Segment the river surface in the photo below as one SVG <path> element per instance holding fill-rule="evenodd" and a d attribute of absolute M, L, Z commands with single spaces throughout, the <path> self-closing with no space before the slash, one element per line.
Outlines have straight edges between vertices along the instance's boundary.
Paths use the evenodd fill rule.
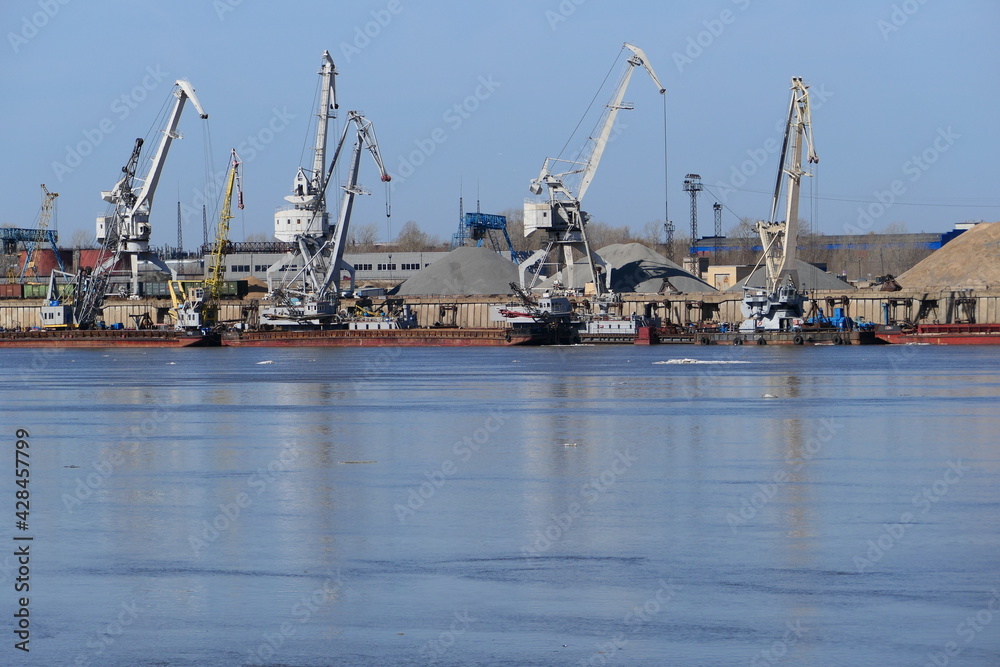
<path fill-rule="evenodd" d="M 194 666 L 449 665 L 999 665 L 1000 640 L 1000 351 L 991 348 L 580 346 L 532 349 L 248 349 L 3 351 L 0 400 L 6 455 L 0 485 L 6 505 L 0 573 L 3 626 L 0 665 Z M 28 431 L 30 512 L 16 517 L 16 428 Z M 29 544 L 27 592 L 18 592 L 18 550 Z M 27 612 L 28 653 L 15 648 Z"/>

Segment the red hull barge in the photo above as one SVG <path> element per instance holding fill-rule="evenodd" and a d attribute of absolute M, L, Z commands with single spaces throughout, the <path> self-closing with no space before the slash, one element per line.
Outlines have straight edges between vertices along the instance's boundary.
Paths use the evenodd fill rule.
<path fill-rule="evenodd" d="M 533 333 L 507 329 L 485 328 L 442 328 L 438 329 L 382 329 L 358 330 L 342 329 L 297 331 L 293 330 L 230 332 L 223 334 L 222 346 L 251 347 L 391 347 L 395 346 L 410 347 L 434 346 L 447 347 L 489 347 L 544 344 L 544 337 Z"/>
<path fill-rule="evenodd" d="M 53 331 L 41 330 L 14 332 L 8 331 L 0 332 L 0 348 L 70 348 L 153 347 L 216 347 L 221 345 L 220 335 L 216 334 L 190 334 L 182 331 L 132 330 L 69 330 Z"/>
<path fill-rule="evenodd" d="M 880 326 L 876 331 L 876 336 L 882 341 L 893 344 L 971 345 L 995 345 L 1000 344 L 1000 324 L 920 324 L 915 329 L 889 325 Z"/>

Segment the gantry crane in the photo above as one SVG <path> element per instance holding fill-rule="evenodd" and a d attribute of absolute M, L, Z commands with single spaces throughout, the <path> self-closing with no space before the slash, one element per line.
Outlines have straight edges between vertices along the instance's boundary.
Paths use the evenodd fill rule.
<path fill-rule="evenodd" d="M 590 248 L 586 233 L 587 214 L 580 208 L 581 202 L 593 179 L 608 142 L 619 111 L 634 108 L 630 103 L 622 101 L 634 69 L 641 66 L 645 69 L 661 95 L 666 92 L 640 47 L 625 42 L 622 48 L 631 52 L 624 71 L 605 112 L 603 123 L 597 136 L 589 139 L 589 154 L 579 162 L 555 158 L 546 158 L 538 177 L 531 181 L 529 191 L 540 196 L 547 188 L 548 200 L 544 202 L 526 202 L 524 206 L 524 232 L 526 237 L 541 231 L 547 235 L 547 247 L 536 252 L 520 264 L 520 277 L 522 286 L 531 289 L 538 281 L 545 267 L 551 267 L 551 272 L 562 271 L 565 284 L 573 286 L 574 249 L 587 259 L 590 275 L 599 296 L 607 290 L 610 276 L 604 261 Z M 549 256 L 560 249 L 563 256 L 550 263 Z M 552 172 L 560 164 L 568 165 L 568 171 L 557 173 Z M 567 183 L 567 177 L 579 177 L 575 188 Z M 536 266 L 530 281 L 526 280 L 528 271 Z"/>
<path fill-rule="evenodd" d="M 237 196 L 237 208 L 244 209 L 241 171 L 242 163 L 235 149 L 231 149 L 231 156 L 213 250 L 210 276 L 201 287 L 193 287 L 185 290 L 179 280 L 170 280 L 169 285 L 176 318 L 175 328 L 189 330 L 207 328 L 215 328 L 219 326 L 219 312 L 226 267 L 229 243 L 229 222 L 232 218 L 232 203 L 234 191 Z"/>
<path fill-rule="evenodd" d="M 818 163 L 819 159 L 813 145 L 808 87 L 800 76 L 791 79 L 791 95 L 769 220 L 757 222 L 756 227 L 763 244 L 762 261 L 765 267 L 765 284 L 763 288 L 748 286 L 749 276 L 744 283 L 744 295 L 742 311 L 745 318 L 740 331 L 789 330 L 794 321 L 803 317 L 804 296 L 800 293 L 796 263 L 797 228 L 801 177 L 812 174 L 802 169 L 802 153 L 805 148 L 808 163 Z M 785 218 L 782 222 L 776 220 L 783 185 L 787 180 Z"/>

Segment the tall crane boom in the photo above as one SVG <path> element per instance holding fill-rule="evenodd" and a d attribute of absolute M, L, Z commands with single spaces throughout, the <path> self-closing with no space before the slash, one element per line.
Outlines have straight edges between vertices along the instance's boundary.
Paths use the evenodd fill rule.
<path fill-rule="evenodd" d="M 656 86 L 660 95 L 665 94 L 665 89 L 660 82 L 642 49 L 626 42 L 623 46 L 633 52 L 633 56 L 628 61 L 628 66 L 617 89 L 616 94 L 607 108 L 606 116 L 599 135 L 594 140 L 593 149 L 582 175 L 577 196 L 577 200 L 582 200 L 593 179 L 607 144 L 619 111 L 623 109 L 632 110 L 632 105 L 623 103 L 623 98 L 632 75 L 636 67 L 641 66 L 645 69 Z"/>
<path fill-rule="evenodd" d="M 794 264 L 796 260 L 797 232 L 801 177 L 810 174 L 802 169 L 802 150 L 806 149 L 808 163 L 818 163 L 819 159 L 813 145 L 808 87 L 799 76 L 791 79 L 791 95 L 772 202 L 770 220 L 757 222 L 757 229 L 762 239 L 766 269 L 767 288 L 773 292 L 787 279 L 795 280 Z M 776 221 L 783 181 L 787 181 L 784 221 Z"/>
<path fill-rule="evenodd" d="M 137 168 L 138 156 L 135 152 L 129 164 L 123 170 L 126 174 L 112 190 L 102 192 L 102 198 L 114 206 L 114 213 L 97 218 L 97 240 L 103 243 L 110 238 L 117 247 L 115 251 L 127 253 L 131 260 L 133 293 L 138 293 L 138 262 L 140 255 L 148 254 L 151 229 L 149 221 L 150 209 L 168 152 L 174 139 L 180 138 L 177 128 L 186 101 L 190 99 L 202 119 L 208 118 L 191 84 L 185 80 L 177 80 L 173 91 L 176 101 L 168 119 L 155 154 L 139 188 L 135 188 L 133 182 Z M 157 257 L 145 256 L 147 260 L 151 261 L 167 272 L 171 271 Z M 141 140 L 137 140 L 137 148 L 141 146 Z"/>
<path fill-rule="evenodd" d="M 214 261 L 211 274 L 205 284 L 207 303 L 204 310 L 203 320 L 205 325 L 214 326 L 218 324 L 218 312 L 225 275 L 226 258 L 228 253 L 229 239 L 229 221 L 233 218 L 232 211 L 232 202 L 234 190 L 237 194 L 237 205 L 240 210 L 244 208 L 241 171 L 242 163 L 234 148 L 231 152 L 230 168 L 227 177 L 224 198 L 216 233 L 215 246 L 213 250 L 213 257 Z"/>
<path fill-rule="evenodd" d="M 329 51 L 323 51 L 322 64 L 319 70 L 320 80 L 320 99 L 314 149 L 313 167 L 310 173 L 302 167 L 298 167 L 292 186 L 292 193 L 284 198 L 292 205 L 276 211 L 274 219 L 274 235 L 279 241 L 298 242 L 299 237 L 322 239 L 329 231 L 328 216 L 322 194 L 329 177 L 326 167 L 326 156 L 329 120 L 336 118 L 337 103 L 335 82 L 338 74 Z"/>
<path fill-rule="evenodd" d="M 666 92 L 642 49 L 626 42 L 622 48 L 631 52 L 622 75 L 608 104 L 597 136 L 589 138 L 589 150 L 581 161 L 572 161 L 559 158 L 546 158 L 538 177 L 532 180 L 529 187 L 531 194 L 540 195 L 548 189 L 548 202 L 526 202 L 524 208 L 524 233 L 526 237 L 543 230 L 548 236 L 548 247 L 535 253 L 521 264 L 520 271 L 522 285 L 529 288 L 537 281 L 553 250 L 562 246 L 562 258 L 551 264 L 552 271 L 564 272 L 563 279 L 573 284 L 574 249 L 580 252 L 587 258 L 591 279 L 599 296 L 606 289 L 598 275 L 602 270 L 606 281 L 609 277 L 605 263 L 591 251 L 586 235 L 586 213 L 581 210 L 581 201 L 592 183 L 608 142 L 619 111 L 633 109 L 632 105 L 623 101 L 626 90 L 636 67 L 644 67 L 661 95 Z M 535 270 L 530 285 L 526 279 L 527 270 L 540 262 L 542 266 Z M 561 173 L 553 173 L 557 165 L 567 165 L 568 170 Z M 567 177 L 579 177 L 575 188 L 567 182 Z"/>
<path fill-rule="evenodd" d="M 811 175 L 802 168 L 802 151 L 806 150 L 808 164 L 819 160 L 813 146 L 808 88 L 801 77 L 793 77 L 791 81 L 791 93 L 769 221 L 757 221 L 756 227 L 763 244 L 763 255 L 761 261 L 765 266 L 765 289 L 749 286 L 750 277 L 743 283 L 744 294 L 741 310 L 745 318 L 739 329 L 744 332 L 789 330 L 802 320 L 804 313 L 804 296 L 800 289 L 796 264 L 797 227 L 801 176 Z M 786 181 L 785 221 L 776 220 L 783 185 Z"/>
<path fill-rule="evenodd" d="M 388 183 L 392 178 L 385 169 L 372 123 L 357 111 L 348 111 L 348 123 L 338 145 L 334 162 L 338 158 L 351 122 L 356 126 L 356 139 L 349 168 L 350 172 L 349 180 L 343 187 L 344 192 L 339 217 L 330 242 L 329 262 L 326 275 L 317 296 L 318 299 L 326 299 L 331 284 L 339 294 L 340 271 L 345 268 L 351 276 L 351 284 L 352 290 L 354 285 L 354 267 L 344 263 L 343 258 L 354 200 L 358 194 L 367 194 L 357 184 L 362 150 L 367 149 L 378 167 L 382 182 Z M 329 177 L 324 185 L 324 192 L 329 182 Z"/>

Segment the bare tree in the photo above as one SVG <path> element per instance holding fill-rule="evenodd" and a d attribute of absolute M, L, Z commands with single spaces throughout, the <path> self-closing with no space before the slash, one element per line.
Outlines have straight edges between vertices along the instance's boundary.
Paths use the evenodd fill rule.
<path fill-rule="evenodd" d="M 94 232 L 82 229 L 78 229 L 73 232 L 70 242 L 71 247 L 75 249 L 93 249 L 98 247 L 98 246 Z"/>
<path fill-rule="evenodd" d="M 628 226 L 620 227 L 614 227 L 602 222 L 589 222 L 586 229 L 591 248 L 597 249 L 614 244 L 630 243 L 637 240 L 632 234 L 631 230 Z"/>
<path fill-rule="evenodd" d="M 411 252 L 427 250 L 432 241 L 430 236 L 421 230 L 418 224 L 411 220 L 406 222 L 398 234 L 395 243 L 397 250 L 405 252 Z"/>
<path fill-rule="evenodd" d="M 272 237 L 265 233 L 258 232 L 246 235 L 245 242 L 254 242 L 259 243 L 273 241 Z"/>
<path fill-rule="evenodd" d="M 349 238 L 347 244 L 348 250 L 353 253 L 372 252 L 376 250 L 378 239 L 378 226 L 375 222 L 361 225 L 351 225 L 349 233 Z"/>
<path fill-rule="evenodd" d="M 727 243 L 732 249 L 714 252 L 713 263 L 721 265 L 731 264 L 736 265 L 754 264 L 759 258 L 760 252 L 753 249 L 755 246 L 759 246 L 761 242 L 756 227 L 756 220 L 744 216 L 734 228 L 730 229 L 726 237 Z M 686 251 L 682 254 L 687 255 Z"/>

